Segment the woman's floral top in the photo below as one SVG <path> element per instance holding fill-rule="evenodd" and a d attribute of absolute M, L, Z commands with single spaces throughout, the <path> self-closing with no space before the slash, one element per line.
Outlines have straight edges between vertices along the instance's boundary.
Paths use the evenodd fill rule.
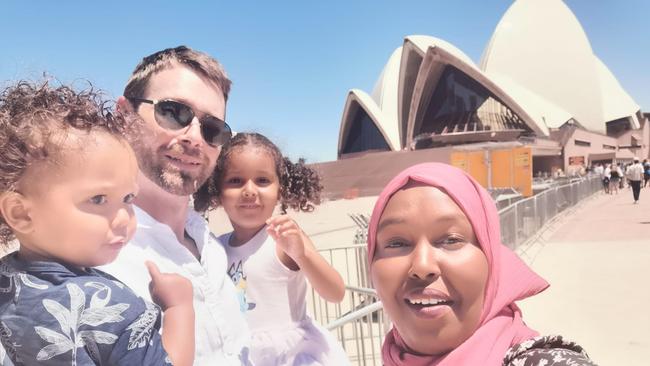
<path fill-rule="evenodd" d="M 521 343 L 510 348 L 506 355 L 503 364 L 505 366 L 595 366 L 596 364 L 590 360 L 583 348 L 575 343 L 566 341 L 560 336 L 540 336 Z"/>
<path fill-rule="evenodd" d="M 163 348 L 160 333 L 161 315 L 158 306 L 141 299 L 115 278 L 99 270 L 89 269 L 83 270 L 53 262 L 27 262 L 20 260 L 14 252 L 0 260 L 0 341 L 14 365 L 161 365 L 172 364 Z"/>

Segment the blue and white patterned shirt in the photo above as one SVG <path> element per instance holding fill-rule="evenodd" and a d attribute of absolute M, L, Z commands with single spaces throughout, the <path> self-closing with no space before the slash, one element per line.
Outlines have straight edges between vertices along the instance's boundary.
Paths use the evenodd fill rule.
<path fill-rule="evenodd" d="M 7 353 L 14 365 L 31 365 L 39 363 L 50 365 L 165 365 L 171 363 L 163 347 L 159 330 L 161 323 L 161 312 L 158 306 L 144 300 L 115 278 L 99 270 L 69 267 L 55 262 L 26 262 L 19 259 L 16 252 L 0 259 L 0 338 Z"/>

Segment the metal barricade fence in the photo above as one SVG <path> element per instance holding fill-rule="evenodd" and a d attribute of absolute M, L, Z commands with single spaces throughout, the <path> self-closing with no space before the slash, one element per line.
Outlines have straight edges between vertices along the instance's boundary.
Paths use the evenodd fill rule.
<path fill-rule="evenodd" d="M 382 306 L 370 284 L 368 273 L 366 244 L 359 239 L 365 239 L 365 233 L 360 232 L 367 228 L 367 218 L 362 215 L 349 215 L 359 226 L 353 245 L 331 248 L 319 251 L 340 273 L 346 285 L 346 294 L 342 302 L 338 304 L 329 303 L 322 299 L 312 290 L 309 295 L 308 304 L 310 304 L 308 311 L 313 318 L 333 333 L 345 349 L 353 365 L 381 365 L 381 346 L 384 335 L 390 328 L 390 322 L 383 310 Z M 508 247 L 515 250 L 539 231 L 543 226 L 560 213 L 602 189 L 602 181 L 597 175 L 560 186 L 550 188 L 532 197 L 515 202 L 499 211 L 502 241 Z"/>
<path fill-rule="evenodd" d="M 347 287 L 352 288 L 362 288 L 366 289 L 371 287 L 368 281 L 367 269 L 366 244 L 353 244 L 355 245 L 331 248 L 324 250 L 319 250 L 320 254 L 338 271 Z M 307 302 L 310 305 L 308 311 L 312 317 L 322 324 L 327 324 L 338 319 L 345 314 L 353 311 L 357 308 L 368 304 L 370 300 L 365 298 L 365 294 L 347 290 L 344 299 L 340 303 L 336 304 L 329 303 L 318 296 L 312 289 Z"/>
<path fill-rule="evenodd" d="M 367 269 L 367 255 L 366 244 L 354 244 L 352 245 L 319 250 L 320 254 L 340 273 L 346 286 L 346 293 L 343 301 L 337 304 L 330 303 L 324 300 L 312 289 L 308 295 L 308 313 L 319 323 L 326 326 L 335 336 L 344 348 L 353 365 L 382 365 L 381 358 L 381 346 L 384 334 L 388 331 L 389 325 L 375 291 L 371 289 Z"/>
<path fill-rule="evenodd" d="M 581 180 L 560 186 L 550 188 L 532 197 L 518 201 L 511 205 L 499 211 L 502 243 L 514 250 L 538 232 L 544 225 L 558 214 L 571 207 L 592 194 L 602 190 L 602 182 L 599 176 L 593 176 Z"/>
<path fill-rule="evenodd" d="M 371 289 L 346 286 L 346 289 L 352 294 L 356 294 L 360 296 L 359 305 L 354 306 L 355 296 L 351 296 L 352 302 L 352 308 L 357 310 L 348 312 L 336 320 L 327 325 L 328 330 L 335 332 L 337 338 L 341 343 L 353 365 L 382 365 L 381 354 L 381 348 L 384 336 L 390 328 L 390 322 L 387 318 L 381 303 L 378 299 L 375 291 Z"/>

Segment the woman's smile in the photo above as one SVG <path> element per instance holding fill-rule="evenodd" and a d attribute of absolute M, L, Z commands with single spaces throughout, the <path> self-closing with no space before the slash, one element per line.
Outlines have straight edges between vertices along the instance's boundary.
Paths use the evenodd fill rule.
<path fill-rule="evenodd" d="M 452 311 L 452 307 L 454 303 L 448 295 L 442 291 L 437 290 L 433 288 L 417 288 L 408 292 L 404 298 L 404 303 L 416 316 L 425 318 L 432 319 L 444 316 L 447 312 Z"/>

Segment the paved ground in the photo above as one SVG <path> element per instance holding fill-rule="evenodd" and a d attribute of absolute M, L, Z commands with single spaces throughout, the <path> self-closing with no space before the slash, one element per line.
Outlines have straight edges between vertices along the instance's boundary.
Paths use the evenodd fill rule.
<path fill-rule="evenodd" d="M 531 266 L 551 283 L 551 287 L 543 293 L 521 303 L 524 318 L 530 326 L 544 334 L 560 334 L 581 344 L 599 365 L 650 365 L 650 286 L 647 281 L 650 276 L 650 188 L 642 189 L 640 203 L 634 205 L 630 189 L 624 189 L 617 195 L 600 194 L 584 202 L 573 212 L 559 219 L 543 237 L 528 250 L 524 257 Z"/>

